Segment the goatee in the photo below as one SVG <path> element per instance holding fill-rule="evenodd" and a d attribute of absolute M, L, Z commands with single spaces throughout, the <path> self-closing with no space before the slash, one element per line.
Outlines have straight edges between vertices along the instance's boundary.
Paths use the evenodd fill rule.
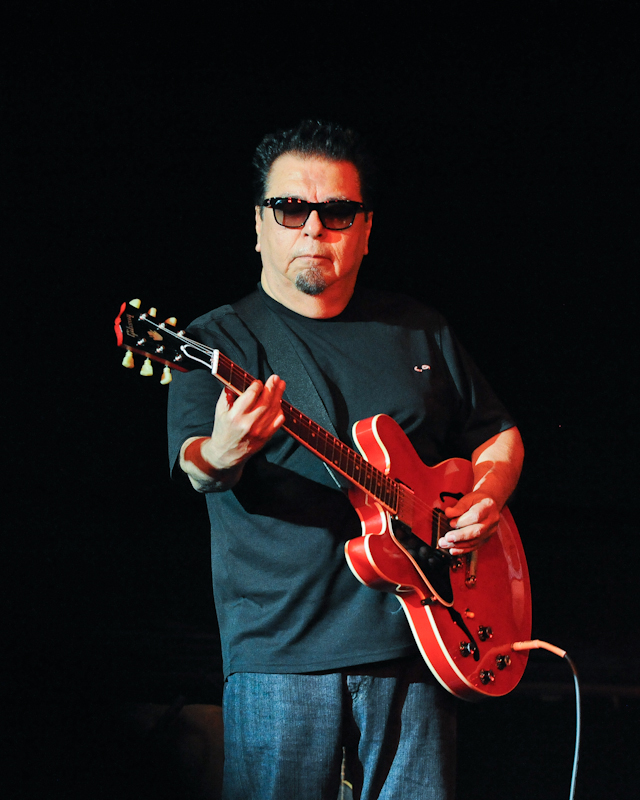
<path fill-rule="evenodd" d="M 306 294 L 314 296 L 323 292 L 326 288 L 327 284 L 320 270 L 311 266 L 303 272 L 298 274 L 295 281 L 295 285 L 298 290 Z"/>

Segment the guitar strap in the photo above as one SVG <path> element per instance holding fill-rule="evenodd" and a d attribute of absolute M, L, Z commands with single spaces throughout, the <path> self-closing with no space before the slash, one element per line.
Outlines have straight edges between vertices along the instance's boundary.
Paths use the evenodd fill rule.
<path fill-rule="evenodd" d="M 300 351 L 301 344 L 276 313 L 267 306 L 258 292 L 254 292 L 231 306 L 249 330 L 263 346 L 269 364 L 273 371 L 286 381 L 285 393 L 290 403 L 339 439 L 333 421 Z M 323 462 L 335 481 L 341 489 L 346 488 L 333 471 Z M 319 374 L 315 380 L 321 380 Z"/>

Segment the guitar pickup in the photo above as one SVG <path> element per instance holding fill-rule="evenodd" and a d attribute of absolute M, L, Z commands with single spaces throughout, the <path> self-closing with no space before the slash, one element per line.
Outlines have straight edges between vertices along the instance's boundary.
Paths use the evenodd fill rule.
<path fill-rule="evenodd" d="M 398 481 L 399 490 L 398 492 L 396 520 L 411 530 L 414 526 L 414 521 L 415 497 L 414 493 L 410 488 Z"/>

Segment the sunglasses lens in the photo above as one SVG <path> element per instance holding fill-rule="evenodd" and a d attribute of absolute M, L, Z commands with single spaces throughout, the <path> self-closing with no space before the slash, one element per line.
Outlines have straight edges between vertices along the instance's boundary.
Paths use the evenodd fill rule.
<path fill-rule="evenodd" d="M 352 204 L 344 202 L 336 202 L 334 203 L 328 203 L 320 212 L 320 216 L 323 224 L 327 229 L 338 230 L 344 229 L 350 227 L 354 222 L 356 210 Z"/>
<path fill-rule="evenodd" d="M 283 226 L 292 228 L 303 227 L 306 220 L 309 214 L 308 204 L 306 202 L 297 200 L 292 198 L 286 198 L 277 201 L 274 205 L 274 210 L 276 221 Z"/>

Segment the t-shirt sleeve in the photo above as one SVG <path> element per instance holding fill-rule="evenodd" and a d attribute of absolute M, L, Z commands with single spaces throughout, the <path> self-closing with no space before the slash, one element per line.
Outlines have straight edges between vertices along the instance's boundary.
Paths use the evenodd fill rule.
<path fill-rule="evenodd" d="M 469 355 L 445 322 L 440 329 L 439 334 L 441 351 L 448 368 L 457 399 L 456 408 L 456 424 L 452 426 L 450 445 L 455 450 L 470 455 L 476 448 L 495 435 L 515 426 L 514 420 L 481 373 Z"/>
<path fill-rule="evenodd" d="M 215 413 L 215 406 L 221 391 L 221 386 L 211 375 L 203 370 L 198 369 L 187 373 L 179 373 L 175 375 L 170 386 L 167 415 L 168 429 L 168 442 L 170 470 L 173 476 L 178 468 L 178 458 L 181 446 L 188 438 L 196 436 L 211 436 Z"/>
<path fill-rule="evenodd" d="M 193 361 L 195 368 L 188 372 L 175 372 L 169 390 L 167 414 L 169 463 L 171 474 L 177 477 L 179 451 L 182 445 L 188 438 L 198 436 L 210 436 L 213 428 L 216 404 L 222 390 L 221 384 L 207 369 Z M 190 338 L 209 347 L 219 349 L 226 355 L 239 362 L 243 359 L 243 354 L 236 343 L 239 321 L 228 305 L 199 318 L 190 325 L 187 332 Z"/>

